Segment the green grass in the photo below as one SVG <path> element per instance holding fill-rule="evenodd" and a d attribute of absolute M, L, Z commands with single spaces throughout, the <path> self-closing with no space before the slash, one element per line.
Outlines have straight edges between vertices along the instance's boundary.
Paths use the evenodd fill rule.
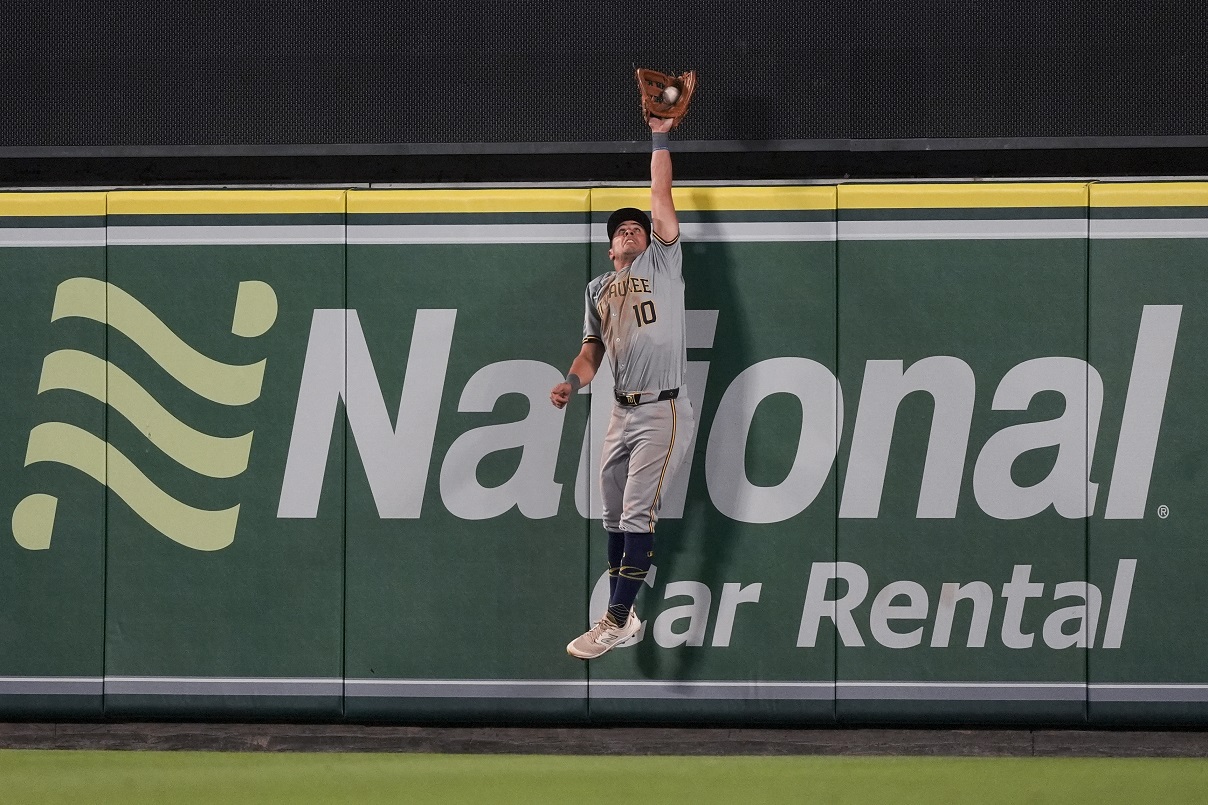
<path fill-rule="evenodd" d="M 107 803 L 438 803 L 590 803 L 664 805 L 671 803 L 998 803 L 1094 803 L 1208 803 L 1208 761 L 1189 759 L 1098 759 L 858 757 L 614 757 L 90 751 L 0 750 L 0 800 L 6 803 L 69 803 L 76 805 Z"/>

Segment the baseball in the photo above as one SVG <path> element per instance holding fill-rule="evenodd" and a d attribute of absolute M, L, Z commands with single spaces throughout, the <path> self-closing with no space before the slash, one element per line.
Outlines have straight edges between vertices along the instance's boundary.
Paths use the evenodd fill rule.
<path fill-rule="evenodd" d="M 668 103 L 674 103 L 680 95 L 679 90 L 674 86 L 667 86 L 663 92 L 663 100 Z"/>

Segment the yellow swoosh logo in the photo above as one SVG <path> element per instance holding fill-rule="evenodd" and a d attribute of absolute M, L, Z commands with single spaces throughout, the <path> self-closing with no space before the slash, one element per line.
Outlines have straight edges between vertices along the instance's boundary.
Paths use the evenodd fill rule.
<path fill-rule="evenodd" d="M 187 505 L 170 496 L 152 482 L 118 449 L 79 427 L 63 422 L 47 422 L 36 426 L 31 433 L 25 461 L 26 466 L 39 462 L 55 462 L 75 468 L 110 488 L 150 525 L 171 539 L 187 547 L 204 551 L 218 550 L 232 544 L 240 506 L 216 511 L 198 509 Z"/>
<path fill-rule="evenodd" d="M 158 448 L 181 465 L 202 475 L 215 478 L 230 478 L 240 474 L 247 468 L 253 433 L 231 438 L 211 436 L 195 430 L 171 414 L 141 386 L 119 367 L 92 354 L 75 350 L 58 350 L 45 358 L 38 393 L 56 389 L 73 390 L 107 403 L 137 428 Z"/>
<path fill-rule="evenodd" d="M 209 478 L 231 478 L 243 473 L 248 466 L 253 434 L 222 438 L 200 432 L 177 418 L 119 366 L 82 350 L 61 349 L 45 357 L 38 392 L 70 389 L 107 404 L 141 431 L 160 450 L 186 468 Z M 177 500 L 154 483 L 120 450 L 80 427 L 62 422 L 48 422 L 37 425 L 30 434 L 25 463 L 52 462 L 75 468 L 113 490 L 136 514 L 161 533 L 180 544 L 196 550 L 213 551 L 227 547 L 233 542 L 240 506 L 215 511 L 196 508 Z M 248 404 L 260 397 L 266 361 L 241 366 L 213 360 L 187 344 L 143 304 L 116 285 L 91 278 L 73 278 L 59 284 L 50 321 L 73 317 L 85 318 L 109 325 L 125 335 L 174 378 L 199 396 L 230 407 Z M 240 282 L 231 329 L 232 334 L 250 339 L 268 332 L 277 317 L 277 300 L 271 286 L 259 281 Z M 25 497 L 12 512 L 12 532 L 17 543 L 30 550 L 44 550 L 50 547 L 58 499 L 38 492 Z"/>
<path fill-rule="evenodd" d="M 80 277 L 64 281 L 59 287 L 51 318 L 52 322 L 63 318 L 78 317 L 106 323 L 129 338 L 172 376 L 196 394 L 218 403 L 235 406 L 254 402 L 260 394 L 266 360 L 247 365 L 230 365 L 211 359 L 187 344 L 139 301 L 115 285 L 91 278 Z"/>

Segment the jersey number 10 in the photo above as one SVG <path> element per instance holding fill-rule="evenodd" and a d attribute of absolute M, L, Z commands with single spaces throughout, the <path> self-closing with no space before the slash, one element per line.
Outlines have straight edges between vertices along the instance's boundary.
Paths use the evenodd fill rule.
<path fill-rule="evenodd" d="M 633 305 L 632 308 L 639 327 L 648 324 L 653 324 L 656 320 L 656 311 L 653 301 L 646 300 L 639 305 Z"/>

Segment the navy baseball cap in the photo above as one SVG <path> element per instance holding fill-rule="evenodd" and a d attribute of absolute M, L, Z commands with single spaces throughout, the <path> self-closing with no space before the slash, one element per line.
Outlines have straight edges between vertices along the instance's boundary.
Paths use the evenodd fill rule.
<path fill-rule="evenodd" d="M 626 221 L 634 221 L 640 224 L 646 233 L 648 243 L 651 237 L 651 224 L 649 216 L 641 210 L 631 207 L 618 209 L 610 215 L 607 224 L 607 233 L 609 241 L 611 241 L 617 228 Z"/>

